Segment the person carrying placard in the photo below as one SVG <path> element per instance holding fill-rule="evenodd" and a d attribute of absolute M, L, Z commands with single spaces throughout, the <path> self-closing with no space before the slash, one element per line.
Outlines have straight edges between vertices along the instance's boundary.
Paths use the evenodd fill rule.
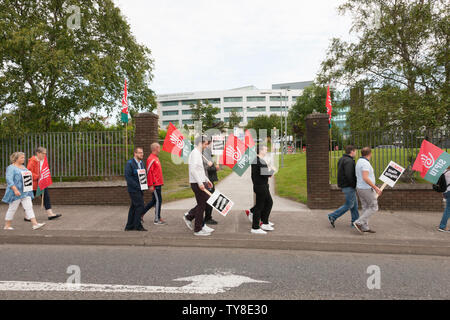
<path fill-rule="evenodd" d="M 17 210 L 21 203 L 26 213 L 26 217 L 31 221 L 33 230 L 37 230 L 45 225 L 45 223 L 38 223 L 35 217 L 32 202 L 33 197 L 34 199 L 32 184 L 32 173 L 24 166 L 25 158 L 25 154 L 22 152 L 15 152 L 10 157 L 11 165 L 6 168 L 6 176 L 7 188 L 2 201 L 9 204 L 5 219 L 5 223 L 4 230 L 15 230 L 11 226 L 12 221 Z"/>
<path fill-rule="evenodd" d="M 183 219 L 188 228 L 194 231 L 194 235 L 199 236 L 208 236 L 215 230 L 203 224 L 203 217 L 206 206 L 206 203 L 209 198 L 208 194 L 205 192 L 206 188 L 211 189 L 213 185 L 206 175 L 204 169 L 202 151 L 209 145 L 209 139 L 205 136 L 198 136 L 194 142 L 195 146 L 189 157 L 189 180 L 196 199 L 197 205 L 188 212 L 184 214 Z M 192 220 L 195 220 L 195 226 L 192 225 Z"/>
<path fill-rule="evenodd" d="M 353 224 L 359 217 L 358 206 L 358 201 L 356 195 L 356 187 L 357 181 L 355 171 L 355 162 L 354 158 L 356 154 L 356 149 L 351 145 L 345 147 L 346 152 L 341 158 L 338 162 L 338 187 L 341 188 L 345 196 L 345 202 L 343 206 L 342 206 L 332 213 L 328 214 L 329 221 L 333 228 L 335 228 L 335 221 L 349 210 L 350 210 L 351 214 L 351 227 Z"/>
<path fill-rule="evenodd" d="M 353 223 L 358 232 L 363 233 L 365 232 L 370 233 L 375 233 L 375 231 L 370 229 L 368 223 L 371 216 L 378 211 L 378 203 L 377 194 L 379 197 L 382 193 L 382 190 L 375 185 L 376 180 L 375 179 L 374 170 L 370 163 L 370 159 L 372 158 L 372 151 L 370 147 L 364 147 L 361 151 L 362 156 L 358 161 L 355 168 L 357 181 L 356 190 L 362 206 L 361 214 L 360 218 Z"/>
<path fill-rule="evenodd" d="M 444 174 L 445 180 L 447 186 L 446 190 L 443 194 L 444 197 L 446 201 L 446 207 L 443 214 L 440 224 L 437 231 L 450 233 L 450 229 L 447 226 L 448 221 L 450 217 L 450 168 L 449 166 Z"/>
<path fill-rule="evenodd" d="M 219 170 L 219 166 L 214 164 L 212 156 L 212 152 L 211 148 L 213 144 L 209 143 L 208 147 L 203 150 L 203 164 L 205 169 L 205 173 L 208 177 L 212 184 L 212 188 L 207 189 L 211 193 L 215 193 L 215 187 L 214 182 L 218 181 L 217 172 Z M 204 224 L 216 225 L 218 222 L 212 218 L 212 213 L 213 207 L 207 204 L 205 211 Z"/>
<path fill-rule="evenodd" d="M 38 187 L 38 183 L 42 169 L 43 164 L 47 154 L 47 150 L 42 147 L 38 147 L 35 152 L 35 155 L 28 160 L 27 169 L 31 171 L 33 176 L 33 193 L 35 197 Z M 62 216 L 61 214 L 57 214 L 53 213 L 50 198 L 48 187 L 43 190 L 43 202 L 46 212 L 48 216 L 48 220 L 53 220 L 58 218 Z M 30 221 L 30 219 L 24 218 L 25 221 Z"/>
<path fill-rule="evenodd" d="M 125 177 L 127 184 L 127 190 L 129 194 L 131 202 L 125 231 L 148 231 L 143 226 L 141 222 L 141 218 L 144 211 L 144 205 L 143 190 L 148 189 L 147 182 L 146 180 L 144 189 L 144 182 L 142 182 L 140 178 L 141 172 L 145 172 L 145 168 L 142 161 L 144 156 L 143 149 L 137 146 L 134 151 L 134 158 L 127 161 L 125 168 Z"/>
<path fill-rule="evenodd" d="M 263 144 L 257 144 L 256 148 L 257 158 L 251 165 L 252 169 L 251 174 L 253 185 L 253 190 L 256 195 L 256 199 L 254 207 L 249 210 L 246 214 L 252 214 L 252 226 L 251 233 L 258 234 L 266 234 L 266 231 L 273 231 L 274 227 L 269 222 L 270 213 L 273 205 L 273 201 L 270 192 L 268 181 L 269 177 L 273 176 L 274 171 L 268 168 L 267 162 L 263 159 L 267 153 L 267 146 Z"/>
<path fill-rule="evenodd" d="M 160 147 L 159 143 L 154 142 L 151 146 L 151 153 L 147 160 L 147 171 L 148 185 L 150 190 L 153 194 L 152 200 L 146 205 L 144 211 L 143 216 L 155 205 L 155 212 L 154 225 L 165 225 L 166 221 L 161 218 L 162 194 L 162 187 L 164 184 L 161 163 L 159 159 Z"/>

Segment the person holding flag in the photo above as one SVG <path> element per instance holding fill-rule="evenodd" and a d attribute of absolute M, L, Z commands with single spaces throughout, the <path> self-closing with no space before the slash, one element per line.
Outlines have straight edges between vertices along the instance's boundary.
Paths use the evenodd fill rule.
<path fill-rule="evenodd" d="M 47 159 L 47 150 L 43 147 L 38 147 L 35 151 L 35 155 L 31 157 L 28 161 L 27 169 L 32 172 L 33 182 L 33 191 L 35 198 L 43 194 L 43 202 L 46 212 L 48 216 L 48 220 L 53 220 L 58 218 L 62 216 L 61 214 L 57 214 L 53 213 L 51 204 L 50 199 L 48 188 L 52 183 L 50 172 Z M 24 220 L 30 222 L 31 220 L 25 217 Z"/>
<path fill-rule="evenodd" d="M 415 161 L 412 170 L 420 172 L 422 178 L 434 184 L 433 189 L 439 192 L 443 192 L 443 195 L 446 200 L 446 205 L 441 222 L 438 228 L 438 231 L 443 232 L 450 232 L 449 228 L 447 226 L 448 220 L 450 217 L 450 172 L 448 169 L 450 166 L 450 154 L 439 148 L 426 140 L 423 139 L 419 153 Z M 441 190 L 440 183 L 444 185 Z"/>

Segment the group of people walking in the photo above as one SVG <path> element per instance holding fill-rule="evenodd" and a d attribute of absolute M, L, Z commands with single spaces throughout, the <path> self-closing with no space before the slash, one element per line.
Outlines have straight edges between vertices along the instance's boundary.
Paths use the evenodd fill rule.
<path fill-rule="evenodd" d="M 143 217 L 154 206 L 155 212 L 154 225 L 166 225 L 165 220 L 161 218 L 161 208 L 162 202 L 161 189 L 164 183 L 162 169 L 159 159 L 160 147 L 159 143 L 152 143 L 151 148 L 151 153 L 147 160 L 146 168 L 143 163 L 144 153 L 142 148 L 135 148 L 133 159 L 129 160 L 125 167 L 125 176 L 127 183 L 127 187 L 131 202 L 125 231 L 147 231 L 143 225 Z M 216 230 L 207 225 L 217 225 L 218 223 L 212 216 L 213 207 L 206 203 L 210 196 L 215 190 L 214 182 L 218 181 L 217 172 L 220 168 L 218 164 L 214 163 L 211 150 L 211 137 L 205 136 L 199 136 L 194 141 L 194 148 L 188 157 L 189 169 L 189 182 L 196 199 L 196 206 L 184 214 L 182 218 L 189 230 L 193 231 L 195 236 L 209 236 Z M 255 234 L 263 234 L 274 230 L 274 224 L 268 220 L 273 204 L 269 189 L 268 178 L 274 175 L 274 170 L 269 167 L 264 159 L 267 152 L 267 146 L 260 144 L 255 147 L 258 155 L 252 166 L 252 175 L 253 188 L 256 198 L 254 207 L 244 211 L 252 224 L 251 232 Z M 144 192 L 148 188 L 152 193 L 152 199 L 146 206 L 144 200 Z M 143 182 L 141 172 L 146 173 L 147 187 Z"/>
<path fill-rule="evenodd" d="M 361 233 L 373 233 L 377 232 L 369 227 L 369 221 L 371 216 L 378 211 L 378 197 L 382 195 L 382 190 L 375 185 L 376 181 L 373 168 L 370 162 L 372 155 L 372 151 L 370 147 L 366 147 L 361 150 L 361 156 L 356 163 L 354 159 L 356 155 L 356 148 L 350 145 L 345 148 L 345 153 L 342 158 L 338 161 L 338 187 L 341 188 L 345 196 L 345 204 L 327 216 L 333 229 L 337 220 L 349 210 L 351 213 L 351 226 Z M 450 229 L 446 226 L 450 217 L 450 170 L 447 170 L 444 174 L 447 187 L 443 195 L 446 200 L 446 206 L 438 231 L 443 232 L 450 232 Z M 357 195 L 361 203 L 361 216 L 358 210 L 358 202 Z"/>
<path fill-rule="evenodd" d="M 6 170 L 6 181 L 7 187 L 2 202 L 9 204 L 8 209 L 6 214 L 4 230 L 14 230 L 12 223 L 15 214 L 20 204 L 24 208 L 25 214 L 25 222 L 31 222 L 33 231 L 43 227 L 46 223 L 38 223 L 34 212 L 32 200 L 35 198 L 38 187 L 38 182 L 42 168 L 43 163 L 47 153 L 46 149 L 42 147 L 38 147 L 33 155 L 28 161 L 27 167 L 25 167 L 25 153 L 21 152 L 14 152 L 10 157 L 10 164 Z M 61 214 L 53 214 L 48 187 L 43 190 L 43 203 L 49 220 L 53 220 L 61 217 Z M 27 192 L 26 178 L 31 173 L 32 179 L 32 189 Z"/>

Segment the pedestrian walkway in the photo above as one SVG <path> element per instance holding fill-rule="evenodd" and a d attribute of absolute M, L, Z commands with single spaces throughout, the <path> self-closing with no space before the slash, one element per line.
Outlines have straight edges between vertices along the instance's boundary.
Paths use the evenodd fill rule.
<path fill-rule="evenodd" d="M 233 210 L 243 210 L 251 208 L 253 205 L 253 187 L 251 179 L 251 167 L 241 177 L 233 172 L 215 186 L 217 187 L 215 188 L 230 198 L 234 203 Z M 273 199 L 273 207 L 272 211 L 283 212 L 308 212 L 309 210 L 306 205 L 287 199 L 279 197 L 275 195 L 275 189 L 274 178 L 269 179 L 270 188 Z M 190 198 L 188 199 L 180 200 L 165 204 L 164 208 L 168 210 L 180 210 L 189 209 L 195 206 L 195 198 Z"/>

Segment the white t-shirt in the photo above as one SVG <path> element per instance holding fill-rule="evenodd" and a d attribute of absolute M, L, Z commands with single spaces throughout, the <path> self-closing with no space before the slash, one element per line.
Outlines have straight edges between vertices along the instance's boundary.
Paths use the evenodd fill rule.
<path fill-rule="evenodd" d="M 374 185 L 376 180 L 375 179 L 374 172 L 373 168 L 368 160 L 364 158 L 359 158 L 358 162 L 357 160 L 355 171 L 357 180 L 357 186 L 355 186 L 359 189 L 371 189 L 371 186 L 366 183 L 363 179 L 363 171 L 368 171 L 369 173 L 369 178 L 372 182 Z"/>

